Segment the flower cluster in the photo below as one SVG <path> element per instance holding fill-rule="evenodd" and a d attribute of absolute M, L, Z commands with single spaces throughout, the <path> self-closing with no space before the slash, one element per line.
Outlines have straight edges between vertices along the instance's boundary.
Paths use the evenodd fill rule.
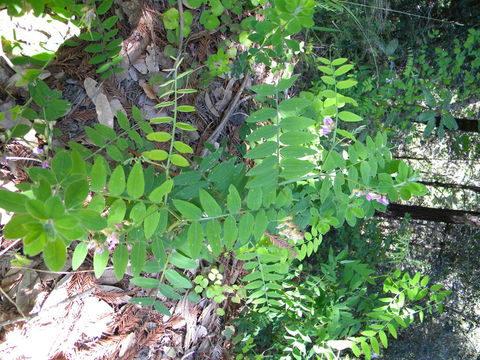
<path fill-rule="evenodd" d="M 330 134 L 335 126 L 335 122 L 332 118 L 327 116 L 324 119 L 323 125 L 321 125 L 320 134 L 321 135 L 326 135 Z"/>
<path fill-rule="evenodd" d="M 351 197 L 355 196 L 356 197 L 366 196 L 365 197 L 367 201 L 371 201 L 373 200 L 377 202 L 386 206 L 390 203 L 389 202 L 387 198 L 379 194 L 372 192 L 367 192 L 357 189 L 353 189 Z"/>

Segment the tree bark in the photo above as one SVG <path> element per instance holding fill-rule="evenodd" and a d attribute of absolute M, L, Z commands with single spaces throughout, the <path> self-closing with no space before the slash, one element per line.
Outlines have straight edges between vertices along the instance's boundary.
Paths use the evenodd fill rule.
<path fill-rule="evenodd" d="M 475 119 L 455 118 L 455 120 L 458 126 L 458 131 L 471 132 L 480 132 L 480 121 Z M 441 118 L 437 116 L 436 119 L 436 125 L 438 128 L 441 122 Z"/>
<path fill-rule="evenodd" d="M 467 185 L 448 183 L 435 182 L 425 181 L 417 181 L 420 183 L 427 186 L 441 187 L 446 188 L 458 190 L 467 190 L 480 193 L 480 188 L 479 186 Z"/>
<path fill-rule="evenodd" d="M 404 205 L 393 203 L 389 204 L 386 212 L 378 215 L 389 217 L 404 217 L 409 213 L 412 219 L 455 224 L 463 224 L 467 225 L 480 226 L 480 212 L 470 211 L 432 208 L 413 205 Z"/>

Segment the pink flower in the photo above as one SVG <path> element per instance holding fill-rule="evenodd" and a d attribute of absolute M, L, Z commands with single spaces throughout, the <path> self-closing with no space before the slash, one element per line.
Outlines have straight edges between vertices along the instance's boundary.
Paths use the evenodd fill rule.
<path fill-rule="evenodd" d="M 381 195 L 373 192 L 368 192 L 368 193 L 358 189 L 353 189 L 351 194 L 350 197 L 358 197 L 365 196 L 366 201 L 371 201 L 373 200 L 377 202 L 386 206 L 389 204 L 389 200 Z"/>
<path fill-rule="evenodd" d="M 388 199 L 384 198 L 377 198 L 379 199 L 374 199 L 381 204 L 385 205 L 386 207 L 389 203 Z"/>
<path fill-rule="evenodd" d="M 106 240 L 108 245 L 108 249 L 111 253 L 119 243 L 119 239 L 118 234 L 119 233 L 113 232 L 109 235 L 108 235 Z"/>
<path fill-rule="evenodd" d="M 387 206 L 389 203 L 388 199 L 379 194 L 373 193 L 368 193 L 366 196 L 366 200 L 369 201 L 374 200 L 383 205 Z"/>
<path fill-rule="evenodd" d="M 323 135 L 327 135 L 331 133 L 333 128 L 334 128 L 335 124 L 334 120 L 330 117 L 326 116 L 324 119 L 323 125 L 321 125 L 320 134 Z"/>
<path fill-rule="evenodd" d="M 324 125 L 322 126 L 332 126 L 334 124 L 334 120 L 330 117 L 326 117 L 324 120 Z"/>

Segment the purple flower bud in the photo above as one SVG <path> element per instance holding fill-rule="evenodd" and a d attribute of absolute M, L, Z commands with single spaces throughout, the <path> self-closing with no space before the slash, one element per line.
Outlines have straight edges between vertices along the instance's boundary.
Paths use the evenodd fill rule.
<path fill-rule="evenodd" d="M 334 124 L 334 120 L 330 117 L 326 117 L 324 120 L 324 126 L 330 127 Z"/>
<path fill-rule="evenodd" d="M 109 235 L 108 235 L 106 240 L 108 245 L 108 249 L 111 253 L 119 243 L 119 238 L 117 233 L 115 232 L 113 232 Z"/>
<path fill-rule="evenodd" d="M 320 134 L 323 135 L 327 135 L 331 133 L 331 129 L 329 127 L 323 126 L 322 127 L 321 131 L 320 129 Z"/>
<path fill-rule="evenodd" d="M 1 160 L 1 164 L 4 166 L 8 165 L 7 164 L 7 158 L 6 157 L 2 157 Z"/>
<path fill-rule="evenodd" d="M 366 195 L 366 200 L 369 201 L 373 200 L 375 198 L 374 195 L 376 194 L 368 193 Z"/>
<path fill-rule="evenodd" d="M 34 147 L 32 150 L 33 154 L 39 155 L 43 154 L 43 149 L 42 149 L 38 147 Z"/>
<path fill-rule="evenodd" d="M 385 205 L 386 207 L 389 203 L 388 199 L 380 197 L 381 198 L 378 198 L 374 199 L 379 203 Z"/>
<path fill-rule="evenodd" d="M 41 167 L 44 168 L 49 168 L 50 166 L 49 162 L 45 161 L 44 160 L 41 164 Z"/>

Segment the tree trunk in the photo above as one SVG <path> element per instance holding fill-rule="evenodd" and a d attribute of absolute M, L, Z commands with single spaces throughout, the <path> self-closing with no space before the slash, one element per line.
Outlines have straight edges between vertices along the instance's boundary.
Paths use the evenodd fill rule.
<path fill-rule="evenodd" d="M 425 207 L 413 205 L 404 205 L 393 203 L 388 205 L 387 211 L 383 214 L 379 214 L 380 216 L 393 217 L 397 218 L 400 217 L 404 217 L 409 213 L 412 219 L 457 224 L 463 224 L 476 226 L 480 226 L 480 212 L 458 210 L 442 209 Z"/>
<path fill-rule="evenodd" d="M 458 130 L 460 131 L 469 132 L 479 132 L 480 130 L 480 121 L 475 119 L 455 118 L 455 120 L 458 126 Z M 436 125 L 438 128 L 441 122 L 441 118 L 437 116 L 436 119 Z"/>
<path fill-rule="evenodd" d="M 452 189 L 459 190 L 467 190 L 480 193 L 480 188 L 479 186 L 467 185 L 448 183 L 435 182 L 425 181 L 417 181 L 420 183 L 424 185 L 429 186 L 439 187 Z"/>

